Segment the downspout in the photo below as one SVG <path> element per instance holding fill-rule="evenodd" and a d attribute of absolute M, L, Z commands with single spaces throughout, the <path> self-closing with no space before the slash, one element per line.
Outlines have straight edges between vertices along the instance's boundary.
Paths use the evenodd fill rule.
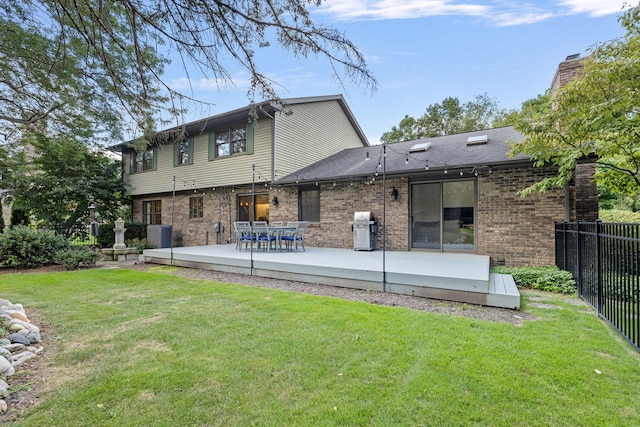
<path fill-rule="evenodd" d="M 570 222 L 571 220 L 571 193 L 569 183 L 567 182 L 564 186 L 564 221 L 566 222 Z"/>

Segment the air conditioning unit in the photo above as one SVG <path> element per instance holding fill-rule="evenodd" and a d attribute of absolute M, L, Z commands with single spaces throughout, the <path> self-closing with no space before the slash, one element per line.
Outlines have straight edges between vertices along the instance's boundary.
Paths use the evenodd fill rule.
<path fill-rule="evenodd" d="M 168 248 L 172 247 L 172 225 L 147 225 L 147 242 L 152 245 L 156 248 Z"/>

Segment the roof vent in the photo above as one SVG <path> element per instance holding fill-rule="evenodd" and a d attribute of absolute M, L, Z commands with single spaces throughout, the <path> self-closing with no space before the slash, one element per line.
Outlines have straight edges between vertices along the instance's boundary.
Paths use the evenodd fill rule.
<path fill-rule="evenodd" d="M 409 151 L 412 152 L 419 152 L 424 151 L 424 152 L 428 151 L 431 147 L 431 143 L 429 142 L 420 142 L 422 143 L 417 143 L 412 146 Z"/>
<path fill-rule="evenodd" d="M 580 57 L 580 53 L 576 54 L 569 55 L 566 57 L 566 61 L 579 59 Z"/>
<path fill-rule="evenodd" d="M 488 140 L 488 136 L 485 134 L 486 135 L 482 135 L 472 136 L 468 137 L 466 142 L 467 146 L 475 145 L 486 144 Z"/>

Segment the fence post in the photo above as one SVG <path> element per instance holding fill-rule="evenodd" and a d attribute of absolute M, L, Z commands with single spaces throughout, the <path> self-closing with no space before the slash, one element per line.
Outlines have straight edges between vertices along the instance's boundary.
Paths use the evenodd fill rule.
<path fill-rule="evenodd" d="M 601 240 L 602 228 L 602 222 L 599 218 L 596 222 L 596 251 L 597 291 L 597 310 L 600 315 L 602 312 L 603 297 L 602 292 L 603 288 L 602 283 L 602 244 Z"/>
<path fill-rule="evenodd" d="M 581 228 L 582 220 L 578 220 L 576 226 L 576 254 L 577 280 L 579 291 L 579 295 L 582 295 L 583 288 L 582 275 L 582 256 L 581 233 Z"/>
<path fill-rule="evenodd" d="M 568 222 L 564 220 L 563 225 L 563 269 L 568 271 L 567 247 L 567 228 Z"/>

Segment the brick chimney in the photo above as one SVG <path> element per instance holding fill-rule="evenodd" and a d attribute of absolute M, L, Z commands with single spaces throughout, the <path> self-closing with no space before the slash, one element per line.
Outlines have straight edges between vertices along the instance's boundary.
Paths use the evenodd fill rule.
<path fill-rule="evenodd" d="M 560 63 L 553 79 L 551 86 L 551 90 L 552 96 L 555 96 L 559 89 L 575 78 L 582 70 L 583 68 L 582 58 L 580 58 L 580 54 L 573 54 L 566 57 L 565 61 Z"/>
<path fill-rule="evenodd" d="M 570 221 L 578 220 L 595 221 L 598 217 L 598 196 L 597 187 L 595 181 L 595 173 L 596 169 L 594 160 L 586 157 L 577 163 L 574 174 L 574 188 L 573 197 L 569 197 L 569 200 L 573 199 L 570 208 L 567 213 L 565 220 Z M 560 63 L 552 81 L 551 89 L 552 99 L 556 96 L 559 90 L 565 85 L 581 73 L 583 69 L 583 61 L 579 54 L 574 54 L 566 57 L 565 61 Z M 566 194 L 570 195 L 570 190 L 567 188 Z"/>

